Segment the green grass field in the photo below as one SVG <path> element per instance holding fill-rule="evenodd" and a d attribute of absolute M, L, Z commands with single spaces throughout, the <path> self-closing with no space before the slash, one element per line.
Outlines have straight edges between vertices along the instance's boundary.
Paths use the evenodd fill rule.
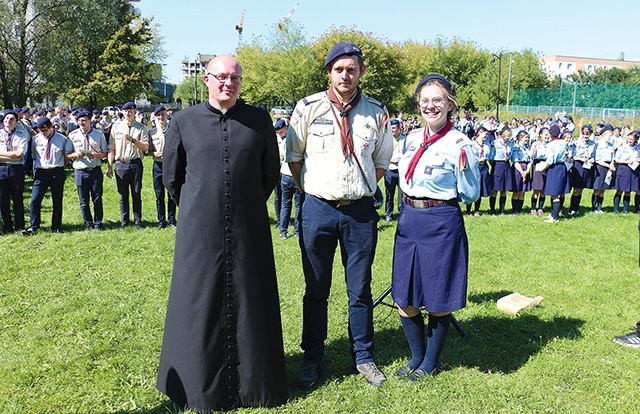
<path fill-rule="evenodd" d="M 640 350 L 614 345 L 612 336 L 627 333 L 639 318 L 638 215 L 612 215 L 609 207 L 604 215 L 589 214 L 551 224 L 531 215 L 484 216 L 465 219 L 470 241 L 470 268 L 468 306 L 454 314 L 471 339 L 460 339 L 452 328 L 442 357 L 444 372 L 415 385 L 392 377 L 392 373 L 406 363 L 410 354 L 395 311 L 382 305 L 375 309 L 376 357 L 389 379 L 379 390 L 367 385 L 362 377 L 350 374 L 347 328 L 347 301 L 341 268 L 336 264 L 329 314 L 330 320 L 324 382 L 312 392 L 300 392 L 295 385 L 302 354 L 299 346 L 304 285 L 297 239 L 280 240 L 275 225 L 272 230 L 277 268 L 290 394 L 288 403 L 278 408 L 242 410 L 237 412 L 367 413 L 432 412 L 446 413 L 479 412 L 621 413 L 634 411 L 639 403 Z M 50 200 L 44 199 L 43 230 L 37 236 L 6 235 L 0 239 L 0 413 L 176 413 L 181 411 L 154 388 L 170 280 L 175 229 L 155 229 L 155 203 L 151 181 L 151 159 L 146 158 L 143 197 L 145 230 L 119 229 L 118 197 L 114 182 L 105 178 L 105 232 L 84 232 L 72 177 L 66 183 L 63 225 L 64 234 L 50 234 Z M 389 285 L 395 223 L 380 222 L 373 286 L 374 297 Z M 545 298 L 541 305 L 514 317 L 497 310 L 496 299 L 512 291 Z M 606 192 L 605 204 L 610 207 L 612 192 Z"/>

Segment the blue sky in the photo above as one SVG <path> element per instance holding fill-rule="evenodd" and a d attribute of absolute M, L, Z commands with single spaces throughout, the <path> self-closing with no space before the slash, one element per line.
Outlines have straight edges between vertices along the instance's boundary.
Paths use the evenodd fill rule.
<path fill-rule="evenodd" d="M 269 0 L 265 1 L 229 0 L 222 2 L 214 0 L 141 0 L 134 4 L 145 17 L 153 17 L 164 39 L 164 48 L 170 55 L 165 61 L 165 74 L 170 82 L 181 83 L 180 62 L 187 56 L 192 59 L 199 53 L 232 53 L 238 44 L 238 34 L 234 27 L 239 23 L 243 8 L 247 10 L 243 33 L 243 42 L 249 42 L 256 36 L 268 34 L 276 23 L 283 20 L 295 4 L 300 3 L 291 19 L 301 26 L 308 39 L 314 39 L 333 27 L 353 27 L 393 41 L 413 40 L 430 42 L 438 36 L 448 40 L 457 37 L 475 42 L 479 47 L 493 52 L 531 50 L 542 55 L 564 55 L 612 59 L 616 59 L 623 53 L 626 60 L 640 60 L 640 40 L 638 25 L 635 21 L 640 14 L 640 2 L 624 0 L 597 1 L 593 0 L 572 1 L 544 0 L 494 0 L 422 1 L 406 0 L 401 2 L 370 0 Z"/>

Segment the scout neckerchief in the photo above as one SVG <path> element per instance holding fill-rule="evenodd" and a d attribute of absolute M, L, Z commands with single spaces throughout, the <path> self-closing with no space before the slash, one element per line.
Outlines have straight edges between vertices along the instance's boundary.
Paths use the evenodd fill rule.
<path fill-rule="evenodd" d="M 331 109 L 336 120 L 339 120 L 340 124 L 341 147 L 346 160 L 348 159 L 350 154 L 354 154 L 353 140 L 348 116 L 350 110 L 358 104 L 361 96 L 361 90 L 358 88 L 355 94 L 346 105 L 343 104 L 336 94 L 333 87 L 328 88 L 328 97 L 332 104 Z M 337 116 L 336 112 L 336 108 L 340 111 L 339 113 L 340 117 Z"/>
<path fill-rule="evenodd" d="M 451 130 L 452 126 L 451 122 L 447 121 L 445 125 L 438 131 L 430 137 L 427 136 L 428 126 L 424 126 L 423 141 L 411 160 L 409 164 L 408 169 L 406 175 L 406 181 L 408 184 L 413 175 L 416 167 L 421 157 L 429 145 L 433 144 L 435 142 L 447 134 Z"/>
<path fill-rule="evenodd" d="M 327 92 L 329 99 L 332 103 L 331 108 L 333 115 L 336 120 L 340 120 L 340 125 L 341 147 L 346 161 L 352 154 L 364 181 L 370 193 L 373 191 L 369 183 L 357 156 L 354 151 L 354 147 L 348 115 L 350 110 L 354 108 L 358 103 L 361 97 L 361 92 L 358 87 L 355 94 L 345 106 L 336 95 L 333 87 L 330 87 Z M 340 119 L 337 114 L 336 114 L 336 107 L 339 111 Z"/>
<path fill-rule="evenodd" d="M 92 131 L 93 131 L 93 127 L 91 127 L 89 131 L 85 133 L 84 129 L 81 128 L 81 131 L 85 139 L 85 142 L 83 146 L 84 149 L 89 150 L 95 151 L 95 153 L 100 153 L 101 151 L 93 146 L 90 141 L 89 136 Z"/>
<path fill-rule="evenodd" d="M 55 129 L 51 134 L 49 137 L 45 136 L 46 140 L 47 138 L 47 143 L 45 151 L 45 159 L 46 161 L 50 161 L 51 157 L 51 141 L 53 137 L 55 134 Z"/>

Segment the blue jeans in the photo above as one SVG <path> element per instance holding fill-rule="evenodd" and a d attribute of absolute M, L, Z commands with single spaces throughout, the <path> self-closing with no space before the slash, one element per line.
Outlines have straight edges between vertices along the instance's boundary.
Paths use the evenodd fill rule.
<path fill-rule="evenodd" d="M 377 224 L 379 217 L 373 206 L 372 197 L 366 197 L 349 205 L 336 207 L 334 203 L 325 201 L 307 194 L 303 203 L 300 242 L 306 287 L 303 303 L 303 329 L 301 346 L 305 353 L 304 359 L 308 362 L 323 363 L 324 343 L 327 337 L 327 305 L 330 291 L 334 254 L 339 242 L 345 275 L 349 305 L 349 336 L 351 344 L 351 351 L 357 364 L 373 361 L 374 346 L 373 333 L 371 283 L 371 266 L 374 258 L 377 241 Z"/>
<path fill-rule="evenodd" d="M 141 159 L 136 159 L 129 163 L 117 162 L 115 166 L 117 187 L 118 192 L 120 195 L 120 202 L 121 222 L 123 226 L 129 224 L 129 188 L 131 191 L 131 195 L 133 207 L 134 220 L 135 224 L 141 224 L 142 209 L 141 204 L 141 193 L 142 183 L 143 165 Z"/>
<path fill-rule="evenodd" d="M 63 167 L 57 167 L 52 169 L 43 169 L 39 168 L 35 170 L 30 207 L 30 226 L 34 229 L 39 229 L 41 222 L 41 207 L 42 201 L 48 188 L 51 188 L 52 207 L 53 207 L 51 226 L 52 230 L 60 230 L 62 220 L 64 183 L 66 179 L 66 174 Z"/>
<path fill-rule="evenodd" d="M 171 224 L 176 224 L 176 205 L 173 199 L 169 196 L 167 191 L 166 191 L 162 181 L 162 163 L 155 161 L 153 168 L 153 183 L 156 199 L 156 205 L 158 222 L 160 225 Z M 167 200 L 167 204 L 165 209 L 165 193 Z"/>
<path fill-rule="evenodd" d="M 81 211 L 85 226 L 89 228 L 95 226 L 101 225 L 103 217 L 103 203 L 102 199 L 103 189 L 103 174 L 100 167 L 96 167 L 90 170 L 74 170 L 74 178 L 78 193 Z M 90 202 L 93 202 L 94 212 L 94 216 L 92 217 L 90 206 Z"/>
<path fill-rule="evenodd" d="M 281 177 L 281 206 L 279 228 L 280 234 L 287 234 L 292 207 L 292 201 L 295 202 L 294 229 L 294 234 L 299 236 L 300 232 L 301 206 L 304 195 L 300 193 L 295 184 L 294 179 L 290 176 L 282 174 Z"/>

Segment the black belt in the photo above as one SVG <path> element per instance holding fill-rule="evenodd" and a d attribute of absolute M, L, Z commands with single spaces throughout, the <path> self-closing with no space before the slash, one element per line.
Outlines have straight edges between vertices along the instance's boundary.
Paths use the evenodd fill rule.
<path fill-rule="evenodd" d="M 82 169 L 83 168 L 79 168 L 76 170 L 88 172 L 101 168 L 99 166 L 95 166 L 97 167 Z"/>
<path fill-rule="evenodd" d="M 127 164 L 131 164 L 132 163 L 141 161 L 141 159 L 140 158 L 136 158 L 128 161 L 120 160 L 116 160 L 116 162 Z"/>
<path fill-rule="evenodd" d="M 411 198 L 403 194 L 402 198 L 406 204 L 412 207 L 420 209 L 425 209 L 438 206 L 446 205 L 457 206 L 458 204 L 457 199 L 443 200 L 438 200 L 426 198 L 424 199 L 417 199 Z"/>

